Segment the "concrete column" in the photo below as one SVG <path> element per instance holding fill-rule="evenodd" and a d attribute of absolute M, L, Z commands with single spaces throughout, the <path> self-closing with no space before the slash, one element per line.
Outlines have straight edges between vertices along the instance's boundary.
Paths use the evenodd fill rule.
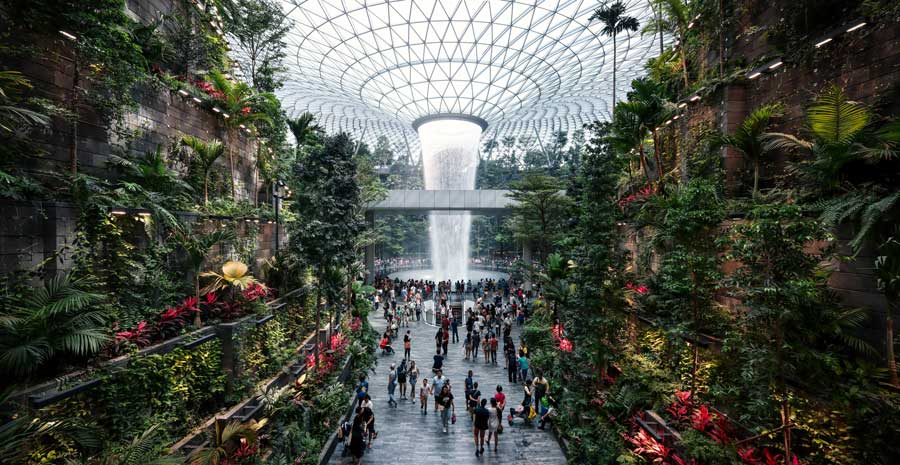
<path fill-rule="evenodd" d="M 230 394 L 234 389 L 234 382 L 240 375 L 240 364 L 236 362 L 236 358 L 237 354 L 234 340 L 236 333 L 237 322 L 225 323 L 220 324 L 216 327 L 221 345 L 221 360 L 222 368 L 226 376 L 225 379 L 226 382 L 225 387 L 226 394 Z"/>
<path fill-rule="evenodd" d="M 365 283 L 370 284 L 374 283 L 375 267 L 375 244 L 373 243 L 365 246 L 365 256 L 366 276 Z M 365 219 L 368 227 L 374 230 L 375 226 L 375 211 L 367 211 L 365 214 Z"/>
<path fill-rule="evenodd" d="M 526 265 L 526 266 L 530 266 L 532 263 L 532 255 L 531 244 L 527 241 L 523 243 L 522 254 L 522 259 Z M 532 283 L 527 276 L 523 284 L 524 289 L 527 293 L 532 290 Z"/>

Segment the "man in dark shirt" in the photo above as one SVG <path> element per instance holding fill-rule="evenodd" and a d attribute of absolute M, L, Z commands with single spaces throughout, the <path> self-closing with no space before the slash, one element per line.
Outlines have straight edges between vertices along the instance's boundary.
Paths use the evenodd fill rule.
<path fill-rule="evenodd" d="M 487 399 L 483 399 L 477 406 L 474 411 L 474 432 L 476 452 L 476 456 L 480 456 L 484 451 L 484 438 L 489 426 L 490 413 L 486 408 Z"/>

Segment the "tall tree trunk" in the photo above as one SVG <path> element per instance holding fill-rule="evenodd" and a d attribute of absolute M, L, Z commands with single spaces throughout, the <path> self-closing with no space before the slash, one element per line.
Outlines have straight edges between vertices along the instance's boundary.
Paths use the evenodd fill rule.
<path fill-rule="evenodd" d="M 643 142 L 639 142 L 639 152 L 641 167 L 646 179 L 649 184 L 651 181 L 649 173 L 649 169 L 647 165 L 646 156 L 645 157 Z"/>
<path fill-rule="evenodd" d="M 208 205 L 208 191 L 209 171 L 210 167 L 208 167 L 205 173 L 204 178 L 204 205 Z"/>
<path fill-rule="evenodd" d="M 684 35 L 682 35 L 681 40 L 679 46 L 682 68 L 683 72 L 683 77 L 685 89 L 687 91 L 689 84 L 687 68 L 686 56 L 685 49 L 686 43 L 685 45 Z"/>
<path fill-rule="evenodd" d="M 776 342 L 776 358 L 778 374 L 778 382 L 781 399 L 780 413 L 782 421 L 783 433 L 783 443 L 785 460 L 785 464 L 791 463 L 791 430 L 790 417 L 791 413 L 786 382 L 785 378 L 783 354 L 782 350 L 783 344 L 783 335 L 781 327 L 775 328 Z"/>
<path fill-rule="evenodd" d="M 320 271 L 318 278 L 315 306 L 315 339 L 314 354 L 315 368 L 318 373 L 319 370 L 319 363 L 321 339 L 321 290 L 323 285 L 324 271 Z"/>
<path fill-rule="evenodd" d="M 230 174 L 231 188 L 232 200 L 236 200 L 236 191 L 234 175 L 235 175 L 234 162 L 233 149 L 231 148 L 231 144 L 229 144 L 229 148 L 228 153 L 229 151 Z"/>
<path fill-rule="evenodd" d="M 254 172 L 254 206 L 257 207 L 259 206 L 259 167 L 257 163 Z"/>
<path fill-rule="evenodd" d="M 616 85 L 617 63 L 617 52 L 616 48 L 617 42 L 617 34 L 614 32 L 612 36 L 613 40 L 613 82 L 612 103 L 613 114 L 614 116 L 614 111 L 617 100 L 616 99 Z"/>
<path fill-rule="evenodd" d="M 886 332 L 885 336 L 886 340 L 886 354 L 891 385 L 900 388 L 900 379 L 898 379 L 897 365 L 894 352 L 893 341 L 894 337 L 893 324 L 893 317 L 894 305 L 889 304 L 887 309 L 885 325 L 886 325 Z"/>
<path fill-rule="evenodd" d="M 655 159 L 657 166 L 657 170 L 658 180 L 661 184 L 663 176 L 663 172 L 660 153 L 661 151 L 659 146 L 660 142 L 657 129 L 653 128 L 652 134 L 654 145 L 654 153 Z"/>
<path fill-rule="evenodd" d="M 202 327 L 201 314 L 199 304 L 200 291 L 199 280 L 199 269 L 194 269 L 194 286 L 195 296 L 197 300 L 197 306 L 198 310 L 195 312 L 194 325 L 197 329 Z"/>
<path fill-rule="evenodd" d="M 758 191 L 758 186 L 760 171 L 760 161 L 758 158 L 754 160 L 753 188 L 752 193 L 752 198 L 756 199 Z"/>

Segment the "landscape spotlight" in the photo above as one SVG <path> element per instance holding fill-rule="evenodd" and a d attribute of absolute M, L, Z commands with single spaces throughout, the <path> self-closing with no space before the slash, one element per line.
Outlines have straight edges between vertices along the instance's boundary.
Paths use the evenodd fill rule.
<path fill-rule="evenodd" d="M 181 95 L 186 97 L 187 95 L 188 97 L 188 93 L 185 89 L 181 89 L 177 92 Z"/>
<path fill-rule="evenodd" d="M 756 71 L 749 75 L 748 78 L 752 80 L 758 78 L 762 73 L 758 71 Z"/>
<path fill-rule="evenodd" d="M 819 48 L 833 40 L 833 38 L 829 37 L 815 44 L 815 48 Z"/>
<path fill-rule="evenodd" d="M 65 31 L 61 30 L 59 32 L 62 36 L 71 41 L 76 41 L 77 39 L 78 38 L 74 35 Z"/>
<path fill-rule="evenodd" d="M 196 103 L 202 103 L 202 100 L 196 97 L 193 97 L 192 100 Z"/>
<path fill-rule="evenodd" d="M 783 61 L 779 60 L 778 61 L 768 66 L 768 68 L 769 70 L 773 70 L 783 65 Z"/>
<path fill-rule="evenodd" d="M 692 102 L 695 102 L 701 100 L 701 97 L 699 95 L 695 95 L 690 98 L 691 103 Z"/>
<path fill-rule="evenodd" d="M 121 209 L 114 209 L 109 212 L 113 215 L 117 215 L 121 216 L 122 215 L 126 215 L 127 213 L 125 210 Z"/>

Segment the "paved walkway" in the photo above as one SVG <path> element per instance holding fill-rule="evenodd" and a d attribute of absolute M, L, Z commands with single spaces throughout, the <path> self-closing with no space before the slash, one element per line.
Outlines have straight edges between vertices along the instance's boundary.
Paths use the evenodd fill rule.
<path fill-rule="evenodd" d="M 407 464 L 424 465 L 507 464 L 564 465 L 566 461 L 563 453 L 549 429 L 545 431 L 533 426 L 524 426 L 521 419 L 516 419 L 511 428 L 504 417 L 504 428 L 497 454 L 487 448 L 483 457 L 475 457 L 472 422 L 464 409 L 464 380 L 469 369 L 474 370 L 474 378 L 483 394 L 493 393 L 499 383 L 507 395 L 508 408 L 521 402 L 523 395 L 521 384 L 511 386 L 501 358 L 496 365 L 484 364 L 480 352 L 478 361 L 465 361 L 462 341 L 449 346 L 449 358 L 444 361 L 444 373 L 451 381 L 457 407 L 457 423 L 450 427 L 449 433 L 443 434 L 439 415 L 434 412 L 432 399 L 427 416 L 421 414 L 418 402 L 412 399 L 399 401 L 399 408 L 389 408 L 387 398 L 387 372 L 391 363 L 399 364 L 403 356 L 402 337 L 407 328 L 401 328 L 401 336 L 395 340 L 394 346 L 398 351 L 393 355 L 379 355 L 375 374 L 370 373 L 370 392 L 375 405 L 376 425 L 379 435 L 363 458 L 363 465 L 396 465 Z M 433 361 L 435 328 L 423 322 L 410 322 L 412 341 L 411 357 L 419 366 L 421 375 L 432 377 L 431 368 Z M 371 325 L 381 334 L 387 326 L 381 311 L 370 314 Z M 335 464 L 351 464 L 350 456 L 341 457 L 343 445 L 339 445 L 330 463 Z M 513 338 L 518 343 L 518 329 L 514 329 Z M 465 326 L 460 329 L 460 338 L 464 338 Z M 399 386 L 395 394 L 399 400 Z"/>

